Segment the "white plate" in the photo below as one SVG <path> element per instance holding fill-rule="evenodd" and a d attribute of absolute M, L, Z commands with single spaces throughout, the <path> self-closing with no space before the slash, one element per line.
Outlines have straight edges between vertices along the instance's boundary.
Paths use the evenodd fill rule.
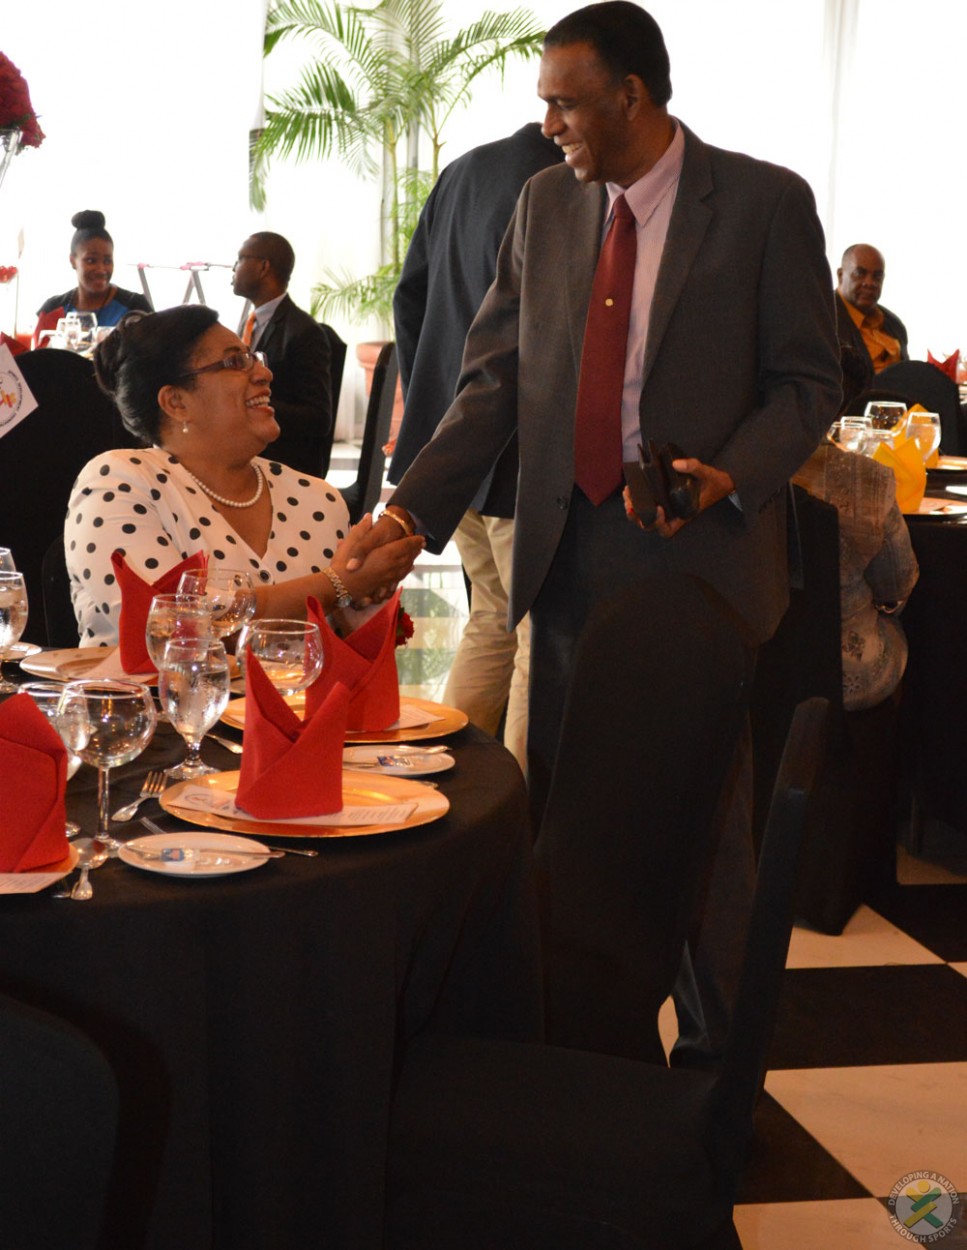
<path fill-rule="evenodd" d="M 175 848 L 211 852 L 210 856 L 186 863 L 171 862 L 143 858 L 123 843 L 118 854 L 120 859 L 131 866 L 164 875 L 194 878 L 208 878 L 248 871 L 266 864 L 267 859 L 256 856 L 232 856 L 232 851 L 259 851 L 267 853 L 268 849 L 263 843 L 247 838 L 234 835 L 183 830 L 160 835 L 146 835 L 132 840 L 147 851 L 158 852 Z"/>
<path fill-rule="evenodd" d="M 406 777 L 413 777 L 438 773 L 452 769 L 455 763 L 454 757 L 445 753 L 429 753 L 417 747 L 411 747 L 404 744 L 387 744 L 380 746 L 366 746 L 343 748 L 343 763 L 345 767 L 366 767 L 368 771 Z M 379 756 L 396 758 L 403 757 L 409 762 L 397 765 L 379 763 Z"/>
<path fill-rule="evenodd" d="M 112 677 L 122 680 L 148 682 L 155 679 L 155 673 L 135 674 L 126 674 L 121 667 L 116 648 L 76 647 L 43 651 L 20 661 L 20 668 L 33 675 L 50 680 L 68 681 L 92 677 Z"/>
<path fill-rule="evenodd" d="M 6 650 L 3 657 L 4 662 L 15 662 L 37 654 L 42 650 L 41 645 L 27 642 L 17 642 L 9 646 Z"/>

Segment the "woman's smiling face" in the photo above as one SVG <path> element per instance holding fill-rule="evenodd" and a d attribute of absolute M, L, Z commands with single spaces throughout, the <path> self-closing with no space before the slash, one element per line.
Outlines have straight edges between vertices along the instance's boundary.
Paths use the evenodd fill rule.
<path fill-rule="evenodd" d="M 208 455 L 222 453 L 227 461 L 258 454 L 279 436 L 280 431 L 270 400 L 271 371 L 257 359 L 249 370 L 221 368 L 194 377 L 192 389 L 183 389 L 185 416 L 193 439 Z M 199 339 L 191 363 L 191 370 L 197 370 L 247 350 L 237 335 L 219 323 L 207 330 Z"/>

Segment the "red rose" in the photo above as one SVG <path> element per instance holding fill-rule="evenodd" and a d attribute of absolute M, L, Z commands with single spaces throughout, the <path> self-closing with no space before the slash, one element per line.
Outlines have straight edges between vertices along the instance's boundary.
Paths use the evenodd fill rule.
<path fill-rule="evenodd" d="M 32 106 L 27 85 L 21 73 L 5 54 L 0 51 L 0 129 L 13 128 L 22 130 L 21 146 L 38 147 L 45 137 Z"/>
<path fill-rule="evenodd" d="M 405 646 L 412 637 L 414 633 L 414 625 L 412 619 L 406 611 L 400 608 L 397 617 L 396 626 L 395 643 L 396 647 Z"/>

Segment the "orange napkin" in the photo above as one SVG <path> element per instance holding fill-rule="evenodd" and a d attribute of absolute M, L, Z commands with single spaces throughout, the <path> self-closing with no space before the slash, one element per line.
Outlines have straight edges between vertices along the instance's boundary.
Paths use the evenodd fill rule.
<path fill-rule="evenodd" d="M 401 591 L 398 590 L 382 609 L 344 639 L 333 633 L 318 600 L 310 597 L 307 601 L 307 618 L 319 626 L 323 641 L 324 663 L 322 674 L 306 693 L 307 715 L 311 715 L 335 683 L 342 683 L 350 692 L 347 728 L 352 731 L 375 731 L 384 729 L 398 721 L 400 714 L 399 679 L 395 661 L 396 627 Z"/>
<path fill-rule="evenodd" d="M 957 382 L 957 377 L 960 354 L 959 350 L 955 351 L 949 355 L 942 361 L 935 358 L 928 350 L 928 362 L 936 367 L 953 381 Z"/>
<path fill-rule="evenodd" d="M 342 809 L 342 758 L 349 693 L 340 683 L 331 688 L 322 704 L 302 722 L 271 683 L 257 659 L 249 651 L 246 657 L 246 714 L 242 763 L 236 803 L 258 819 L 281 819 L 335 813 Z"/>
<path fill-rule="evenodd" d="M 63 860 L 68 853 L 65 824 L 66 749 L 54 728 L 27 694 L 13 696 L 0 706 L 0 872 L 28 871 Z"/>
<path fill-rule="evenodd" d="M 926 470 L 919 449 L 912 439 L 905 439 L 893 448 L 886 442 L 878 444 L 871 458 L 893 469 L 897 485 L 897 501 L 902 513 L 914 513 L 918 511 L 926 489 Z"/>
<path fill-rule="evenodd" d="M 177 592 L 181 574 L 190 570 L 207 568 L 208 553 L 200 551 L 190 556 L 149 584 L 127 566 L 124 556 L 116 550 L 111 557 L 122 599 L 119 621 L 119 654 L 123 670 L 129 674 L 153 673 L 155 666 L 147 651 L 145 640 L 147 618 L 153 597 L 157 594 Z"/>

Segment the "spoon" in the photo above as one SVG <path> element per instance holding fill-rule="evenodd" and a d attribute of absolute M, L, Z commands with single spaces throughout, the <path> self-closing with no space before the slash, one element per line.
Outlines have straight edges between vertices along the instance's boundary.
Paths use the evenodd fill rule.
<path fill-rule="evenodd" d="M 72 843 L 78 850 L 78 861 L 81 867 L 80 875 L 72 889 L 62 888 L 51 896 L 55 898 L 70 898 L 80 901 L 87 901 L 93 896 L 93 889 L 89 880 L 89 871 L 100 866 L 108 859 L 108 849 L 91 838 L 83 838 Z"/>

